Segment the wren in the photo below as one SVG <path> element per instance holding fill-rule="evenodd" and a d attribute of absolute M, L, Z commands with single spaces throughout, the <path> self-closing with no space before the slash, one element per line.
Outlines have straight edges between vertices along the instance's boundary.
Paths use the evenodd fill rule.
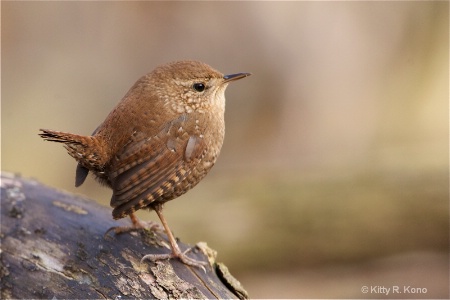
<path fill-rule="evenodd" d="M 199 267 L 205 264 L 189 257 L 180 250 L 162 213 L 163 204 L 182 195 L 199 183 L 213 166 L 220 152 L 224 140 L 225 126 L 224 122 L 225 102 L 225 90 L 229 82 L 249 76 L 251 73 L 239 73 L 225 76 L 206 64 L 196 61 L 178 61 L 160 66 L 137 81 L 91 136 L 85 136 L 44 129 L 40 129 L 40 136 L 48 141 L 63 143 L 68 152 L 78 163 L 76 170 L 75 187 L 82 185 L 90 171 L 98 181 L 110 187 L 113 191 L 110 205 L 114 208 L 112 213 L 114 220 L 129 216 L 135 229 L 143 226 L 133 213 L 142 208 L 156 211 L 171 244 L 171 254 L 155 255 L 146 255 L 143 259 L 159 260 L 176 257 L 186 264 Z M 115 232 L 119 233 L 123 230 L 118 227 Z"/>

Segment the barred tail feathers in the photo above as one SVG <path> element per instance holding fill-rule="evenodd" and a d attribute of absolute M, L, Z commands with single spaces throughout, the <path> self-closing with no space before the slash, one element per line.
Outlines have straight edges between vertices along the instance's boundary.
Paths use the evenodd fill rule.
<path fill-rule="evenodd" d="M 45 129 L 39 129 L 43 132 L 39 134 L 44 140 L 54 142 L 63 143 L 69 154 L 79 162 L 83 166 L 88 169 L 101 169 L 105 163 L 100 155 L 98 154 L 102 152 L 102 142 L 97 138 L 93 136 L 85 136 L 69 133 Z"/>

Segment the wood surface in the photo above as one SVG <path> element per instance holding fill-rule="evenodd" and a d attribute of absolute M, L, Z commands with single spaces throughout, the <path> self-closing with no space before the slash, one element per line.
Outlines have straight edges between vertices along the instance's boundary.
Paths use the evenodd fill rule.
<path fill-rule="evenodd" d="M 14 298 L 78 299 L 164 299 L 193 298 L 197 299 L 230 298 L 247 298 L 247 294 L 240 284 L 228 271 L 224 265 L 215 261 L 216 252 L 203 243 L 198 243 L 189 254 L 193 258 L 209 262 L 205 270 L 188 266 L 175 259 L 159 261 L 155 263 L 141 260 L 144 255 L 152 253 L 158 254 L 170 252 L 165 234 L 144 230 L 117 235 L 113 233 L 105 234 L 110 227 L 117 226 L 127 226 L 131 224 L 126 218 L 115 222 L 111 216 L 111 208 L 102 206 L 91 200 L 45 186 L 38 182 L 3 172 L 1 176 L 1 229 L 0 286 L 2 299 Z M 179 247 L 183 250 L 191 247 L 180 242 Z"/>

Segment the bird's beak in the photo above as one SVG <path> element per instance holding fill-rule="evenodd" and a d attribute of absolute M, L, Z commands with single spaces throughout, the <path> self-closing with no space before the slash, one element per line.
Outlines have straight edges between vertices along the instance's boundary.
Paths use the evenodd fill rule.
<path fill-rule="evenodd" d="M 251 73 L 237 73 L 235 74 L 226 75 L 222 78 L 224 79 L 223 83 L 227 83 L 228 82 L 238 80 L 247 77 L 251 75 Z"/>

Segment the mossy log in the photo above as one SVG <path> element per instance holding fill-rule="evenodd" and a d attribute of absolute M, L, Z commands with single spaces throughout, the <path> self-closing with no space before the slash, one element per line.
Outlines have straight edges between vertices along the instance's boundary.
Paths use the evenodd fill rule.
<path fill-rule="evenodd" d="M 114 226 L 128 226 L 127 220 L 114 221 L 111 216 L 111 209 L 100 205 L 93 201 L 47 187 L 38 182 L 26 179 L 6 173 L 1 173 L 1 253 L 0 262 L 1 298 L 94 299 L 143 299 L 194 298 L 198 299 L 227 298 L 248 298 L 238 281 L 231 276 L 224 265 L 215 262 L 215 251 L 207 247 L 205 243 L 200 243 L 188 254 L 195 259 L 209 262 L 205 270 L 188 266 L 175 259 L 159 261 L 155 263 L 146 261 L 141 263 L 141 256 L 152 253 L 159 254 L 169 252 L 166 235 L 146 230 L 117 235 L 113 233 L 104 236 L 108 229 Z M 188 245 L 179 243 L 181 249 L 188 249 Z"/>

